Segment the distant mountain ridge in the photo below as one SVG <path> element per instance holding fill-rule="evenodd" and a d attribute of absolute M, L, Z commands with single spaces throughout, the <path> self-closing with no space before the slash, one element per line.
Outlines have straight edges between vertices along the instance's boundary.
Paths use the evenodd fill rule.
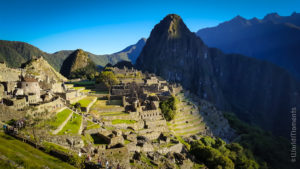
<path fill-rule="evenodd" d="M 59 71 L 61 64 L 66 57 L 64 54 L 59 53 L 49 54 L 45 52 L 41 51 L 41 50 L 34 46 L 24 42 L 12 41 L 8 41 L 0 40 L 0 60 L 4 62 L 10 67 L 18 68 L 19 67 L 24 63 L 40 56 L 43 56 L 46 61 L 54 68 Z"/>
<path fill-rule="evenodd" d="M 299 46 L 300 42 L 300 14 L 295 12 L 290 16 L 280 16 L 276 13 L 272 13 L 267 15 L 262 19 L 253 18 L 248 20 L 240 16 L 238 16 L 229 21 L 222 23 L 215 27 L 201 29 L 196 34 L 209 46 L 218 48 L 227 53 L 237 53 L 256 58 L 269 61 L 286 69 L 300 80 L 300 50 Z"/>
<path fill-rule="evenodd" d="M 269 130 L 276 134 L 287 136 L 290 130 L 289 126 L 291 117 L 289 111 L 294 106 L 299 107 L 300 99 L 300 83 L 291 76 L 288 72 L 273 64 L 263 61 L 237 54 L 225 54 L 217 49 L 207 47 L 202 40 L 189 30 L 179 16 L 173 14 L 167 16 L 154 27 L 136 63 L 136 67 L 145 71 L 156 73 L 171 82 L 181 83 L 184 88 L 196 94 L 201 98 L 209 101 L 215 104 L 223 110 L 235 112 L 241 119 L 260 126 L 265 129 Z"/>
<path fill-rule="evenodd" d="M 62 67 L 63 62 L 71 53 L 76 50 L 64 50 L 58 51 L 52 54 L 47 53 L 41 50 L 34 46 L 24 42 L 0 40 L 0 60 L 6 63 L 10 67 L 18 68 L 24 63 L 30 60 L 38 57 L 43 56 L 46 61 L 57 71 L 60 71 L 61 65 Z M 108 63 L 115 64 L 122 60 L 128 61 L 132 61 L 134 64 L 136 59 L 140 53 L 145 44 L 146 39 L 142 37 L 137 43 L 126 48 L 119 52 L 111 54 L 101 55 L 96 55 L 89 52 L 86 52 L 91 59 L 95 62 L 95 64 L 99 65 L 103 67 Z"/>

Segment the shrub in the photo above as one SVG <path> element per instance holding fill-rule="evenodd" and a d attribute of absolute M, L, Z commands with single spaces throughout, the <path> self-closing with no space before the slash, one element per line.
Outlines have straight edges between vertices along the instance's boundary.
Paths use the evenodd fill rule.
<path fill-rule="evenodd" d="M 205 136 L 207 137 L 203 137 L 199 140 L 192 142 L 190 152 L 192 154 L 196 157 L 196 159 L 202 162 L 209 168 L 219 168 L 232 169 L 230 168 L 243 169 L 250 168 L 254 169 L 258 169 L 259 167 L 258 163 L 256 162 L 251 154 L 251 152 L 246 151 L 242 146 L 237 143 L 226 144 L 223 140 L 219 138 L 215 139 L 211 137 Z"/>
<path fill-rule="evenodd" d="M 176 112 L 176 108 L 177 110 L 176 106 L 178 101 L 176 97 L 172 96 L 172 97 L 166 100 L 161 102 L 160 105 L 160 107 L 164 116 L 167 121 L 169 121 L 173 119 L 174 119 Z"/>

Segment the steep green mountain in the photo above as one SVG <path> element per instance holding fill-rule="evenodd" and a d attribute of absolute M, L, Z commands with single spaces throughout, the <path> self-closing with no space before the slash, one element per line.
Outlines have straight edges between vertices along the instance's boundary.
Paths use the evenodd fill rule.
<path fill-rule="evenodd" d="M 238 16 L 229 21 L 222 23 L 215 27 L 207 28 L 199 30 L 196 34 L 209 46 L 218 48 L 227 53 L 237 53 L 256 58 L 269 61 L 282 67 L 287 70 L 299 79 L 300 79 L 300 65 L 299 67 L 300 59 L 300 50 L 299 46 L 300 40 L 300 13 L 294 13 L 290 16 L 280 16 L 275 13 L 266 15 L 263 19 L 254 18 L 249 20 L 239 16 Z"/>
<path fill-rule="evenodd" d="M 0 60 L 5 62 L 9 67 L 13 67 L 15 68 L 19 67 L 24 63 L 30 60 L 39 56 L 43 56 L 48 63 L 53 66 L 56 70 L 60 69 L 61 64 L 66 57 L 66 56 L 59 54 L 51 54 L 53 55 L 44 52 L 37 48 L 27 43 L 15 41 L 8 41 L 0 40 Z"/>
<path fill-rule="evenodd" d="M 171 82 L 181 83 L 183 87 L 198 95 L 201 98 L 209 101 L 213 103 L 222 110 L 235 112 L 239 118 L 252 124 L 256 124 L 267 130 L 279 135 L 289 136 L 291 114 L 289 113 L 292 107 L 299 107 L 300 101 L 300 83 L 296 80 L 286 71 L 270 63 L 241 55 L 235 54 L 225 54 L 219 50 L 214 48 L 208 48 L 203 41 L 188 29 L 182 20 L 178 15 L 172 14 L 167 16 L 158 24 L 153 29 L 136 63 L 136 67 L 145 71 L 153 72 Z"/>
<path fill-rule="evenodd" d="M 69 78 L 92 78 L 96 75 L 97 71 L 97 69 L 96 65 L 88 56 L 88 54 L 81 49 L 77 49 L 68 56 L 64 61 L 61 68 L 60 73 L 66 77 Z"/>
<path fill-rule="evenodd" d="M 36 47 L 24 42 L 0 40 L 0 61 L 3 61 L 10 67 L 18 68 L 24 63 L 30 60 L 39 56 L 43 56 L 44 58 L 55 70 L 60 71 L 61 65 L 62 67 L 63 61 L 75 50 L 63 50 L 50 54 L 42 51 Z M 115 64 L 122 60 L 135 62 L 137 58 L 145 44 L 146 40 L 144 37 L 135 44 L 127 47 L 121 51 L 116 53 L 104 55 L 96 55 L 89 52 L 86 52 L 91 59 L 94 63 L 103 67 L 108 63 Z"/>

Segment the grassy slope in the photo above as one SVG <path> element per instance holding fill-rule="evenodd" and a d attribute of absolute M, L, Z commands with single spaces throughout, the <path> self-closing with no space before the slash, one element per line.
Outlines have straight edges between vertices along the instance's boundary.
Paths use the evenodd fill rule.
<path fill-rule="evenodd" d="M 57 114 L 55 120 L 50 123 L 53 128 L 56 128 L 64 122 L 69 116 L 72 112 L 70 109 L 64 109 L 64 110 L 58 113 Z"/>
<path fill-rule="evenodd" d="M 5 134 L 1 132 L 0 135 L 0 156 L 4 156 L 10 160 L 14 161 L 15 163 L 19 165 L 24 166 L 24 168 L 44 168 L 47 166 L 48 168 L 59 169 L 59 168 L 63 169 L 74 168 L 74 167 L 64 162 L 38 150 L 34 148 L 27 144 L 13 138 L 13 137 L 6 135 Z M 7 161 L 7 160 L 0 159 L 0 168 L 14 168 Z"/>
<path fill-rule="evenodd" d="M 82 117 L 79 115 L 74 113 L 73 116 L 64 127 L 58 134 L 64 134 L 64 132 L 67 132 L 67 134 L 77 134 L 79 129 L 81 125 Z"/>
<path fill-rule="evenodd" d="M 79 100 L 78 103 L 80 103 L 81 107 L 86 107 L 92 102 L 95 97 L 86 97 L 86 98 Z"/>

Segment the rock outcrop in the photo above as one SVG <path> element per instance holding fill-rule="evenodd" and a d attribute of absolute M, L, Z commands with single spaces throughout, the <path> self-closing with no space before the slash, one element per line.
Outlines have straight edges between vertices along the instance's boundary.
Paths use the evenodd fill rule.
<path fill-rule="evenodd" d="M 36 77 L 40 80 L 49 83 L 53 81 L 58 82 L 62 82 L 67 80 L 67 79 L 54 69 L 41 55 L 39 58 L 33 59 L 26 63 L 21 66 L 25 69 L 26 75 Z"/>

